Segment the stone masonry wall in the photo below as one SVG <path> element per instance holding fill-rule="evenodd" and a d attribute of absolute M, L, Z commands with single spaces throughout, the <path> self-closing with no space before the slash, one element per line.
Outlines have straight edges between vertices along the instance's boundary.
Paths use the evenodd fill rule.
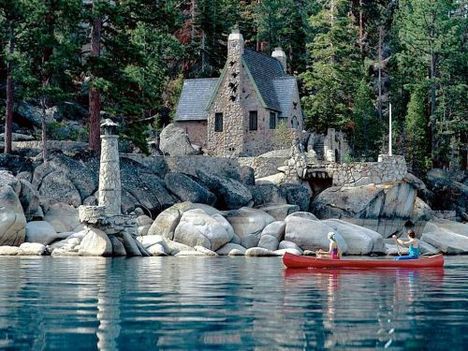
<path fill-rule="evenodd" d="M 362 162 L 343 164 L 332 163 L 325 166 L 328 173 L 333 175 L 333 186 L 357 186 L 371 184 L 381 184 L 386 182 L 399 181 L 407 174 L 407 169 L 405 160 L 403 156 L 395 155 L 397 156 L 379 155 L 379 162 Z"/>
<path fill-rule="evenodd" d="M 201 148 L 206 148 L 207 144 L 207 121 L 178 121 L 174 123 L 177 127 L 179 127 L 185 130 L 191 143 L 203 147 Z"/>

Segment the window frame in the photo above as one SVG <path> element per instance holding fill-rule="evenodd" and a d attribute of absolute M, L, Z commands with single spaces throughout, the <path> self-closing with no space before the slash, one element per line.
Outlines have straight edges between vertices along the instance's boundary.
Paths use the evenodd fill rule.
<path fill-rule="evenodd" d="M 252 110 L 254 111 L 249 111 L 249 131 L 257 131 L 258 129 L 258 111 L 256 110 Z"/>
<path fill-rule="evenodd" d="M 272 130 L 276 129 L 277 127 L 277 113 L 272 111 L 270 111 L 269 122 L 269 129 Z M 272 122 L 273 120 L 273 124 Z"/>
<path fill-rule="evenodd" d="M 216 114 L 215 112 L 214 125 L 214 131 L 217 132 L 222 132 L 224 131 L 223 118 L 223 113 L 221 112 L 217 112 Z"/>

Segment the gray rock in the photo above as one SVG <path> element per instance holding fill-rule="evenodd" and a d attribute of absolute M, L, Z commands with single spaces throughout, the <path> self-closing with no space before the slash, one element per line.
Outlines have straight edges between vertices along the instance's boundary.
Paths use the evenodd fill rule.
<path fill-rule="evenodd" d="M 229 252 L 228 256 L 244 256 L 245 254 L 245 250 L 243 251 L 237 249 L 233 249 Z"/>
<path fill-rule="evenodd" d="M 280 242 L 278 248 L 280 250 L 289 249 L 297 251 L 302 255 L 303 252 L 301 248 L 293 242 L 284 240 Z"/>
<path fill-rule="evenodd" d="M 197 170 L 197 176 L 217 197 L 217 207 L 227 209 L 235 209 L 252 204 L 252 195 L 247 187 L 238 181 L 230 178 L 222 178 L 212 174 L 210 174 L 202 170 Z"/>
<path fill-rule="evenodd" d="M 81 231 L 83 227 L 79 219 L 78 209 L 65 203 L 60 202 L 51 205 L 45 215 L 44 220 L 52 225 L 56 232 L 60 233 L 65 232 L 76 232 Z"/>
<path fill-rule="evenodd" d="M 199 252 L 202 253 L 207 256 L 217 256 L 219 255 L 215 252 L 202 246 L 195 246 L 194 249 Z"/>
<path fill-rule="evenodd" d="M 109 236 L 109 240 L 111 241 L 112 247 L 112 256 L 116 257 L 123 256 L 127 256 L 127 254 L 125 248 L 123 244 L 117 237 L 113 236 Z"/>
<path fill-rule="evenodd" d="M 176 241 L 193 247 L 199 245 L 214 251 L 226 244 L 232 239 L 232 233 L 229 233 L 223 225 L 217 220 L 208 215 L 206 212 L 200 209 L 195 209 L 184 212 L 174 233 L 174 240 Z"/>
<path fill-rule="evenodd" d="M 160 149 L 164 154 L 175 156 L 192 155 L 200 153 L 193 148 L 186 134 L 184 129 L 177 127 L 171 123 L 164 128 L 161 132 L 160 137 Z"/>
<path fill-rule="evenodd" d="M 152 246 L 156 244 L 160 244 L 164 246 L 165 246 L 165 241 L 163 237 L 159 235 L 145 235 L 147 236 L 143 236 L 137 237 L 137 239 L 143 246 L 143 247 L 147 249 Z"/>
<path fill-rule="evenodd" d="M 258 184 L 254 186 L 250 186 L 249 188 L 252 194 L 254 202 L 254 206 L 259 207 L 264 206 L 288 204 L 284 193 L 280 189 L 278 185 L 266 183 L 261 183 L 263 184 Z"/>
<path fill-rule="evenodd" d="M 39 193 L 34 188 L 31 183 L 25 180 L 21 179 L 20 178 L 21 190 L 19 194 L 19 199 L 21 203 L 25 215 L 28 220 L 32 220 L 37 215 L 40 208 L 40 204 Z"/>
<path fill-rule="evenodd" d="M 45 221 L 36 221 L 32 222 L 28 222 L 25 227 L 26 231 L 26 235 L 25 240 L 27 242 L 33 242 L 42 244 L 47 245 L 59 239 L 64 239 L 68 237 L 70 233 L 64 233 L 65 235 L 58 234 L 55 230 L 52 225 Z"/>
<path fill-rule="evenodd" d="M 279 249 L 274 251 L 274 254 L 277 256 L 284 256 L 285 253 L 287 253 L 295 255 L 302 255 L 302 250 L 298 250 L 293 248 L 285 248 L 283 249 Z"/>
<path fill-rule="evenodd" d="M 170 191 L 183 201 L 189 201 L 195 203 L 202 203 L 210 205 L 214 205 L 217 199 L 215 195 L 211 192 L 203 185 L 200 184 L 194 179 L 190 176 L 182 173 L 174 172 L 169 172 L 165 177 L 165 181 L 166 185 Z"/>
<path fill-rule="evenodd" d="M 245 253 L 245 256 L 257 257 L 261 257 L 276 256 L 276 255 L 274 252 L 264 248 L 258 247 L 253 247 L 248 249 L 247 249 Z"/>
<path fill-rule="evenodd" d="M 282 240 L 284 236 L 285 232 L 286 223 L 283 221 L 276 221 L 267 225 L 263 230 L 261 234 L 262 237 L 266 235 L 273 236 L 278 242 Z M 259 246 L 263 246 L 259 244 Z"/>
<path fill-rule="evenodd" d="M 174 236 L 175 229 L 179 223 L 183 213 L 188 210 L 193 209 L 193 204 L 189 202 L 185 202 L 174 205 L 160 213 L 155 220 L 148 231 L 148 235 L 160 235 L 165 238 L 172 240 Z"/>
<path fill-rule="evenodd" d="M 293 184 L 287 183 L 280 186 L 281 191 L 286 199 L 288 204 L 297 205 L 301 211 L 308 211 L 312 194 L 312 192 L 310 188 L 304 185 L 300 184 Z"/>
<path fill-rule="evenodd" d="M 240 169 L 240 179 L 241 183 L 247 186 L 251 186 L 255 185 L 255 173 L 253 168 L 248 166 L 242 166 Z"/>
<path fill-rule="evenodd" d="M 29 141 L 34 140 L 34 137 L 30 135 L 18 133 L 12 133 L 12 141 Z M 0 141 L 4 141 L 5 135 L 5 133 L 1 133 L 0 136 Z"/>
<path fill-rule="evenodd" d="M 84 229 L 85 234 L 86 233 L 81 242 L 79 250 L 79 256 L 111 256 L 113 251 L 112 250 L 112 244 L 110 240 L 106 234 L 102 231 L 95 228 L 88 227 Z"/>
<path fill-rule="evenodd" d="M 24 215 L 23 210 L 18 197 L 14 190 L 8 185 L 0 186 L 0 246 L 6 245 L 13 246 L 17 246 L 24 242 L 25 238 L 25 233 L 26 219 Z"/>
<path fill-rule="evenodd" d="M 347 249 L 342 248 L 342 252 L 353 255 L 360 255 L 372 253 L 385 253 L 385 247 L 382 235 L 372 230 L 339 220 L 335 219 L 321 221 L 331 227 L 333 231 L 341 235 L 344 239 L 347 245 Z"/>
<path fill-rule="evenodd" d="M 191 251 L 190 250 L 188 251 L 180 251 L 174 255 L 177 257 L 200 257 L 207 256 L 203 253 L 195 250 Z"/>
<path fill-rule="evenodd" d="M 299 246 L 303 250 L 310 250 L 315 251 L 318 249 L 328 250 L 329 244 L 329 240 L 327 236 L 328 233 L 334 231 L 334 229 L 320 221 L 293 216 L 288 216 L 285 221 L 286 223 L 285 240 L 293 242 Z"/>
<path fill-rule="evenodd" d="M 170 240 L 166 240 L 165 243 L 168 251 L 166 252 L 170 255 L 171 255 L 175 256 L 178 253 L 180 252 L 195 251 L 195 249 L 193 247 L 180 243 Z"/>
<path fill-rule="evenodd" d="M 245 253 L 246 249 L 242 246 L 237 244 L 232 243 L 228 243 L 216 251 L 218 254 L 219 255 L 230 255 L 230 254 L 234 249 L 242 255 Z"/>
<path fill-rule="evenodd" d="M 76 188 L 72 182 L 66 175 L 66 174 L 60 171 L 53 171 L 45 176 L 42 180 L 41 185 L 39 189 L 39 193 L 41 197 L 55 201 L 64 202 L 75 207 L 81 206 L 81 198 L 79 192 Z"/>
<path fill-rule="evenodd" d="M 0 256 L 14 256 L 18 254 L 19 248 L 20 247 L 14 246 L 0 246 Z"/>
<path fill-rule="evenodd" d="M 286 220 L 293 217 L 302 218 L 312 220 L 318 220 L 318 218 L 313 214 L 309 212 L 301 211 L 297 212 L 295 212 L 287 216 L 285 220 Z"/>
<path fill-rule="evenodd" d="M 240 237 L 242 246 L 249 248 L 257 245 L 263 230 L 268 224 L 274 222 L 274 218 L 268 214 L 260 210 L 248 208 L 242 208 L 238 210 L 230 211 L 225 214 L 226 218 L 232 226 L 236 234 Z"/>
<path fill-rule="evenodd" d="M 463 254 L 468 253 L 468 225 L 449 221 L 432 221 L 427 223 L 420 240 L 433 246 L 444 253 L 451 254 Z"/>
<path fill-rule="evenodd" d="M 45 245 L 38 243 L 24 243 L 19 246 L 18 253 L 18 255 L 25 256 L 40 256 L 45 254 L 47 249 Z"/>
<path fill-rule="evenodd" d="M 264 211 L 272 216 L 278 221 L 283 221 L 287 216 L 291 214 L 299 211 L 299 206 L 295 205 L 285 204 L 281 204 L 279 205 L 273 205 L 264 207 L 260 207 L 261 210 Z"/>
<path fill-rule="evenodd" d="M 273 236 L 269 235 L 262 235 L 259 241 L 258 246 L 259 247 L 261 247 L 271 251 L 274 251 L 278 249 L 279 242 L 277 238 Z"/>
<path fill-rule="evenodd" d="M 157 243 L 147 248 L 148 252 L 153 256 L 166 256 L 168 255 L 166 251 L 166 249 L 164 245 L 160 243 Z"/>
<path fill-rule="evenodd" d="M 123 239 L 123 245 L 124 245 L 127 256 L 142 256 L 142 254 L 140 250 L 136 240 L 129 232 L 125 231 L 124 230 L 121 234 L 121 238 Z"/>
<path fill-rule="evenodd" d="M 6 171 L 0 170 L 0 186 L 10 186 L 17 195 L 21 194 L 20 193 L 21 188 L 21 184 L 19 180 L 14 177 L 10 172 Z"/>

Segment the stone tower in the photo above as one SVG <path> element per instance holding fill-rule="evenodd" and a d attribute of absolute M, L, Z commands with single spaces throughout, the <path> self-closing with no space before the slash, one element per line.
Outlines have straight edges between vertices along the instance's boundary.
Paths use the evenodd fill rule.
<path fill-rule="evenodd" d="M 245 115 L 243 106 L 241 100 L 245 77 L 242 62 L 242 56 L 244 52 L 244 39 L 238 28 L 234 28 L 228 38 L 227 59 L 226 64 L 219 87 L 219 92 L 214 100 L 209 112 L 207 127 L 208 135 L 208 149 L 213 153 L 222 156 L 236 156 L 243 153 L 244 149 L 244 143 Z"/>
<path fill-rule="evenodd" d="M 118 125 L 109 119 L 105 119 L 101 124 L 101 147 L 98 202 L 99 206 L 104 206 L 106 215 L 121 215 L 121 185 L 117 129 Z"/>

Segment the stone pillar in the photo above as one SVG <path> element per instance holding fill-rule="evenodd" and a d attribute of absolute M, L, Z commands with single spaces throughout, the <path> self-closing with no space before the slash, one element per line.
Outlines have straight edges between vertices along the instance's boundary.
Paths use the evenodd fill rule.
<path fill-rule="evenodd" d="M 120 170 L 118 145 L 117 124 L 106 118 L 101 125 L 101 153 L 100 162 L 99 185 L 99 191 L 98 202 L 99 206 L 105 206 L 105 215 L 117 215 L 121 214 L 121 187 Z"/>

